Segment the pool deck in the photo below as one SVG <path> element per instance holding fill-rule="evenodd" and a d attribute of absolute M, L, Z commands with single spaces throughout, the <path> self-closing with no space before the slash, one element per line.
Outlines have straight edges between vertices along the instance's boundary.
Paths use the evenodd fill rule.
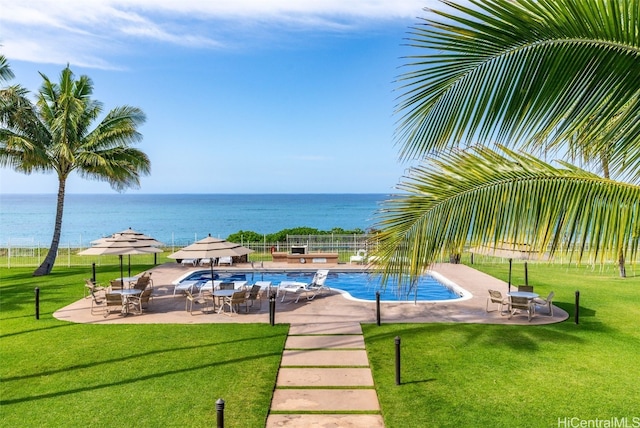
<path fill-rule="evenodd" d="M 470 299 L 457 301 L 435 302 L 381 302 L 381 323 L 429 323 L 436 322 L 537 325 L 561 322 L 568 318 L 568 313 L 555 306 L 553 318 L 544 313 L 537 313 L 530 322 L 525 315 L 515 315 L 510 319 L 496 311 L 486 313 L 485 309 L 489 289 L 496 289 L 506 294 L 508 284 L 465 265 L 444 263 L 435 265 L 432 269 L 472 294 Z M 202 267 L 185 267 L 176 263 L 168 263 L 151 268 L 154 286 L 153 299 L 144 315 L 131 315 L 124 317 L 114 313 L 105 318 L 101 315 L 90 315 L 91 298 L 83 298 L 54 312 L 55 318 L 72 322 L 101 324 L 168 323 L 269 323 L 268 301 L 262 302 L 261 308 L 231 316 L 194 310 L 192 315 L 185 310 L 185 297 L 178 294 L 174 296 L 172 282 L 188 272 L 209 269 Z M 333 291 L 317 297 L 311 301 L 301 298 L 298 303 L 293 303 L 288 299 L 283 303 L 276 299 L 276 323 L 301 324 L 317 324 L 343 322 L 376 323 L 376 303 L 350 300 Z M 336 271 L 362 271 L 366 268 L 361 265 L 339 264 L 306 264 L 302 267 L 265 262 L 264 267 L 254 271 L 281 270 L 309 271 L 314 272 L 319 269 L 328 269 Z M 232 267 L 213 268 L 222 271 L 251 271 L 250 264 L 239 264 Z M 550 290 L 539 293 L 545 298 Z M 325 285 L 332 286 L 330 280 Z"/>

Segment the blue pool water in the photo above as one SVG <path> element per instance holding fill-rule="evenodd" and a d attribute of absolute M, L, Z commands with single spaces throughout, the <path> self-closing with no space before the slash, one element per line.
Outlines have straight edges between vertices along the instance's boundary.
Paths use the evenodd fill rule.
<path fill-rule="evenodd" d="M 422 276 L 417 285 L 410 290 L 400 291 L 391 283 L 387 284 L 386 289 L 382 289 L 379 277 L 364 273 L 352 272 L 330 272 L 325 284 L 332 289 L 337 289 L 349 294 L 353 298 L 363 300 L 375 301 L 375 291 L 380 291 L 381 300 L 388 301 L 434 301 L 456 299 L 461 298 L 461 290 L 455 291 L 452 286 L 447 286 L 430 275 Z M 248 281 L 250 285 L 256 281 L 271 281 L 272 285 L 277 285 L 283 281 L 310 282 L 315 272 L 215 272 L 216 280 L 235 280 Z M 211 273 L 208 269 L 192 273 L 180 281 L 211 280 Z"/>

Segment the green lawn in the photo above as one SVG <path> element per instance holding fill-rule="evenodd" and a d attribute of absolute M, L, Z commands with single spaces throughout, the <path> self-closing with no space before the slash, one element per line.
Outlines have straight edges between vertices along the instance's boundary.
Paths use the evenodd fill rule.
<path fill-rule="evenodd" d="M 640 426 L 640 276 L 623 279 L 617 278 L 615 268 L 603 273 L 589 269 L 545 264 L 529 264 L 529 281 L 538 293 L 545 296 L 551 290 L 556 291 L 556 303 L 572 315 L 565 323 L 541 326 L 435 324 L 363 325 L 367 349 L 385 421 L 387 427 L 533 427 L 588 426 L 567 424 L 598 419 L 627 418 L 628 426 Z M 477 264 L 472 266 L 506 281 L 508 277 L 508 264 Z M 401 339 L 401 385 L 395 385 L 395 339 L 398 335 Z M 580 316 L 578 326 L 573 319 L 576 289 L 580 291 Z M 522 264 L 514 275 L 514 283 L 523 283 Z"/>
<path fill-rule="evenodd" d="M 640 350 L 640 275 L 620 280 L 614 268 L 602 273 L 590 269 L 542 264 L 529 264 L 529 281 L 542 296 L 554 289 L 557 303 L 573 316 L 565 323 L 543 326 L 428 324 L 363 325 L 366 342 L 386 427 L 559 427 L 582 421 L 628 417 L 629 426 L 640 426 L 640 404 L 640 368 L 637 362 Z M 52 319 L 52 312 L 82 296 L 84 278 L 90 276 L 87 268 L 57 268 L 50 277 L 31 278 L 32 268 L 0 269 L 0 427 L 137 426 L 215 426 L 215 401 L 222 397 L 226 402 L 226 427 L 264 427 L 287 330 L 286 325 L 77 325 Z M 402 385 L 395 386 L 394 337 L 402 339 Z M 506 280 L 508 264 L 476 263 L 474 267 Z M 104 282 L 118 273 L 118 266 L 100 267 L 97 280 Z M 34 319 L 34 289 L 37 285 L 41 290 L 41 320 Z M 576 325 L 573 318 L 575 290 L 581 290 L 580 325 Z M 513 283 L 523 283 L 521 264 L 515 271 Z M 141 272 L 150 266 L 135 265 L 131 272 Z M 565 425 L 558 425 L 558 419 L 568 418 Z"/>
<path fill-rule="evenodd" d="M 87 325 L 58 321 L 52 317 L 52 312 L 83 296 L 83 278 L 90 276 L 86 268 L 58 268 L 48 277 L 32 278 L 32 268 L 0 269 L 0 427 L 19 427 L 141 426 L 147 427 L 178 426 L 193 427 L 216 426 L 215 400 L 225 399 L 225 421 L 227 427 L 255 427 L 264 426 L 288 329 L 286 325 L 211 324 L 207 325 Z M 40 320 L 36 320 L 34 314 L 34 289 L 37 285 L 41 290 Z M 100 268 L 99 280 L 117 276 L 118 267 Z M 139 272 L 150 266 L 134 266 L 131 271 Z"/>

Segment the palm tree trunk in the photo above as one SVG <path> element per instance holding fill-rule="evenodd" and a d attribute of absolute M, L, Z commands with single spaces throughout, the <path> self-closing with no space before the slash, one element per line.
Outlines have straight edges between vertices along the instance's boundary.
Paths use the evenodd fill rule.
<path fill-rule="evenodd" d="M 56 217 L 53 236 L 51 244 L 47 254 L 41 265 L 34 271 L 33 276 L 37 276 L 48 275 L 51 271 L 56 260 L 60 239 L 63 213 L 65 193 L 66 179 L 62 178 L 59 178 L 59 186 L 57 198 L 57 202 Z"/>
<path fill-rule="evenodd" d="M 626 278 L 626 274 L 625 261 L 624 251 L 621 249 L 618 254 L 618 262 L 620 277 L 625 278 Z"/>

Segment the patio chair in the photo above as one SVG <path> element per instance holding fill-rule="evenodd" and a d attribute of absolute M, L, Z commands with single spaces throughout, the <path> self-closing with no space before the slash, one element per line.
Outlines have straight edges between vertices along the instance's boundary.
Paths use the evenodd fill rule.
<path fill-rule="evenodd" d="M 142 314 L 143 310 L 147 308 L 150 301 L 153 297 L 152 295 L 153 289 L 151 288 L 145 288 L 140 295 L 134 295 L 128 296 L 127 300 L 127 304 L 135 311 L 140 314 Z"/>
<path fill-rule="evenodd" d="M 103 314 L 106 308 L 106 301 L 105 294 L 103 290 L 91 290 L 90 295 L 92 299 L 91 305 L 90 312 L 93 315 L 99 314 Z"/>
<path fill-rule="evenodd" d="M 489 297 L 487 297 L 487 304 L 485 310 L 488 312 L 494 312 L 489 310 L 489 303 L 497 303 L 499 306 L 498 310 L 500 310 L 500 315 L 502 315 L 503 310 L 504 306 L 509 306 L 509 299 L 502 296 L 502 293 L 497 290 L 489 290 Z"/>
<path fill-rule="evenodd" d="M 503 307 L 508 305 L 508 299 L 504 298 L 500 292 L 496 290 L 488 290 L 489 294 L 487 298 L 486 307 L 486 312 L 493 312 L 489 310 L 489 303 L 495 303 L 499 305 L 499 310 L 502 316 L 503 312 Z"/>
<path fill-rule="evenodd" d="M 110 289 L 111 291 L 116 290 L 122 290 L 123 288 L 123 282 L 120 280 L 111 280 L 110 283 Z"/>
<path fill-rule="evenodd" d="M 521 292 L 533 292 L 533 286 L 523 285 L 519 285 L 518 287 L 518 291 Z"/>
<path fill-rule="evenodd" d="M 138 279 L 133 286 L 134 289 L 136 289 L 144 291 L 150 283 L 150 277 L 147 275 L 143 274 L 142 276 L 138 278 Z"/>
<path fill-rule="evenodd" d="M 106 318 L 112 312 L 118 312 L 123 313 L 123 299 L 121 294 L 113 293 L 105 293 L 105 304 L 104 317 Z"/>
<path fill-rule="evenodd" d="M 229 307 L 229 311 L 224 313 L 230 316 L 234 313 L 238 313 L 240 305 L 243 304 L 245 305 L 245 312 L 248 312 L 248 303 L 246 297 L 246 291 L 242 290 L 234 292 L 232 296 L 228 297 L 224 297 L 224 302 L 222 308 L 223 310 L 225 305 Z"/>
<path fill-rule="evenodd" d="M 254 284 L 250 290 L 246 298 L 249 303 L 249 306 L 253 307 L 254 306 L 254 302 L 258 301 L 258 309 L 262 308 L 261 307 L 261 303 L 262 299 L 261 298 L 261 291 L 262 289 L 260 284 Z"/>
<path fill-rule="evenodd" d="M 191 258 L 187 259 L 182 259 L 181 262 L 182 266 L 186 266 L 190 265 L 195 267 L 198 263 L 198 259 L 194 259 Z"/>
<path fill-rule="evenodd" d="M 535 311 L 535 307 L 532 299 L 529 299 L 525 297 L 509 296 L 509 320 L 514 315 L 519 312 L 526 312 L 528 317 L 529 322 L 533 316 Z"/>
<path fill-rule="evenodd" d="M 351 264 L 355 262 L 357 264 L 361 264 L 365 262 L 366 256 L 366 250 L 362 249 L 359 249 L 356 253 L 356 255 L 354 255 L 350 256 L 350 260 L 349 263 Z"/>
<path fill-rule="evenodd" d="M 215 305 L 213 299 L 213 297 L 209 298 L 207 292 L 200 293 L 198 296 L 194 296 L 189 290 L 184 291 L 186 292 L 185 310 L 188 311 L 193 316 L 193 308 L 194 304 L 203 306 L 202 312 L 205 312 L 209 306 L 208 303 L 210 300 L 211 304 L 211 311 L 215 310 Z"/>
<path fill-rule="evenodd" d="M 92 297 L 92 292 L 105 290 L 105 288 L 96 283 L 91 279 L 85 279 L 85 289 L 84 287 L 85 298 L 90 297 Z"/>
<path fill-rule="evenodd" d="M 539 298 L 535 298 L 534 297 L 533 302 L 536 307 L 536 311 L 537 311 L 537 307 L 547 307 L 547 311 L 549 315 L 549 316 L 553 316 L 553 306 L 552 301 L 555 295 L 553 291 L 551 291 L 546 299 Z"/>

